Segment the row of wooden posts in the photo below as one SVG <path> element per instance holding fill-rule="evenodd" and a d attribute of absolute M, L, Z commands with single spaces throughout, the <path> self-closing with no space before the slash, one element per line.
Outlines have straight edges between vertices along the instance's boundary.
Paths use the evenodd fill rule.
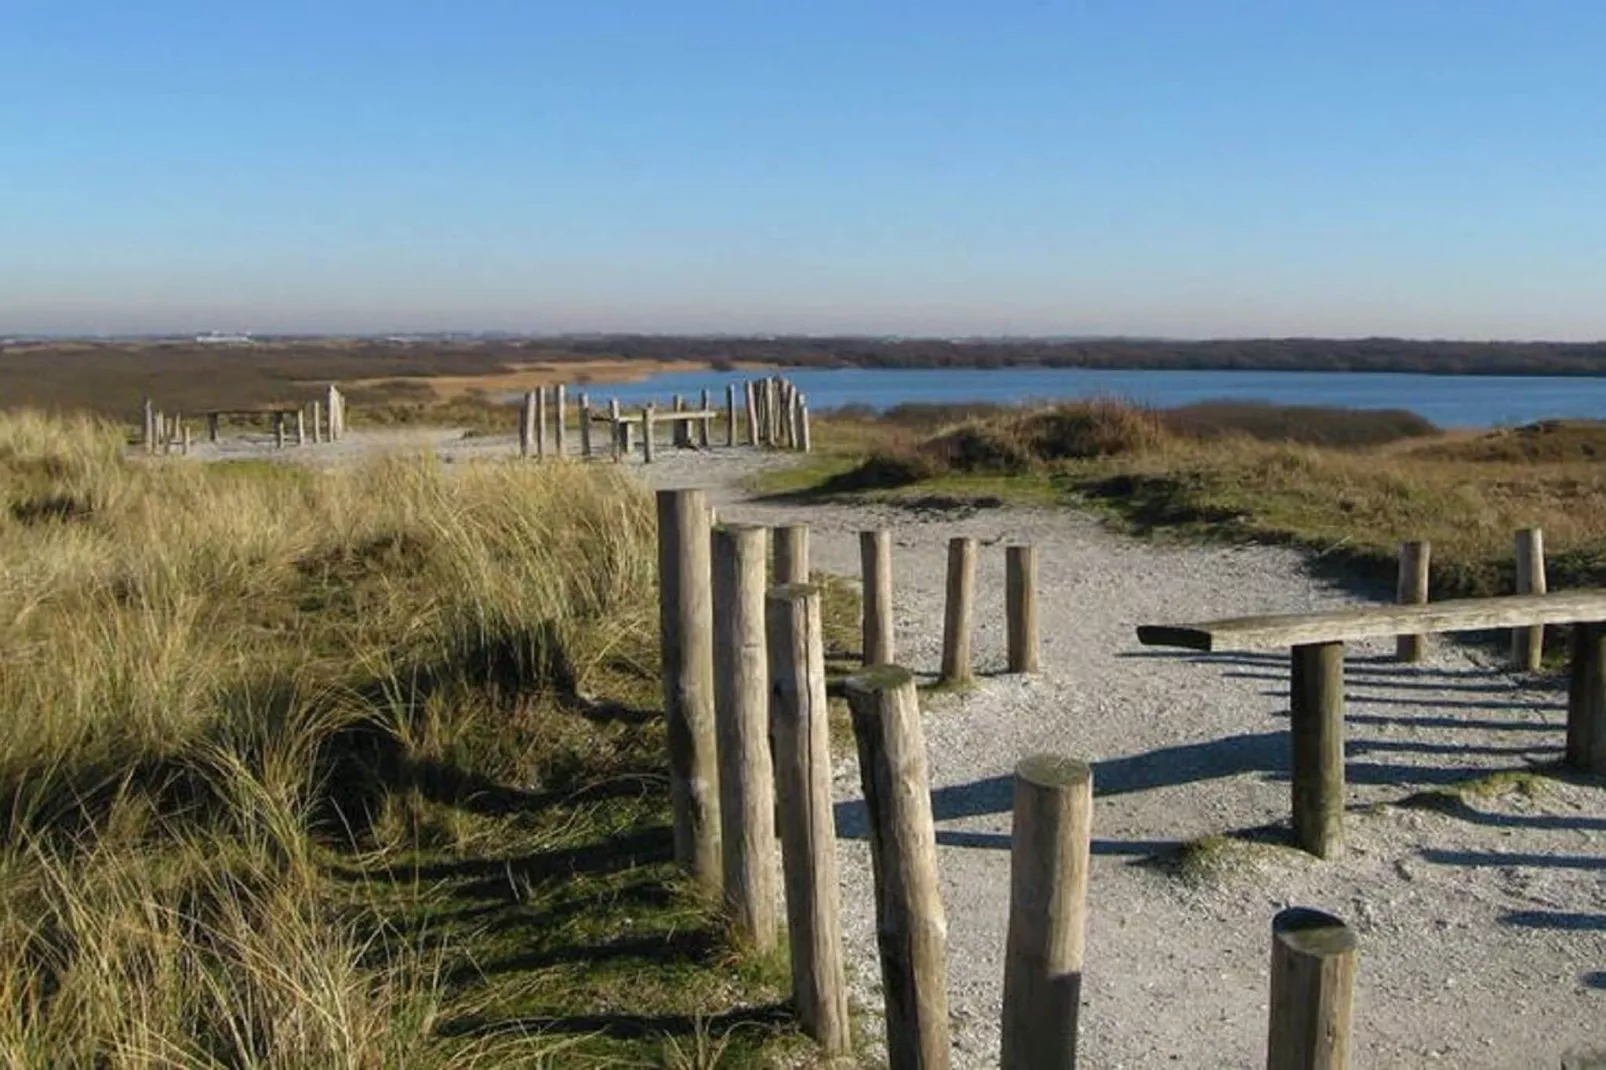
<path fill-rule="evenodd" d="M 617 398 L 610 399 L 606 412 L 593 409 L 588 393 L 579 392 L 576 401 L 580 456 L 593 457 L 593 425 L 600 423 L 607 427 L 610 456 L 617 462 L 631 453 L 638 432 L 643 462 L 654 461 L 658 426 L 667 422 L 672 428 L 672 444 L 678 448 L 710 448 L 713 422 L 721 416 L 706 388 L 697 408 L 691 408 L 684 395 L 674 395 L 672 410 L 660 411 L 654 403 L 645 403 L 635 416 L 624 413 Z M 739 419 L 737 383 L 727 383 L 724 410 L 724 445 L 734 447 L 743 436 L 747 445 L 810 452 L 812 445 L 807 400 L 790 380 L 773 377 L 742 383 L 745 400 L 745 436 Z M 518 425 L 520 454 L 524 457 L 546 458 L 550 452 L 560 458 L 568 456 L 569 403 L 566 384 L 526 391 L 520 411 Z"/>
<path fill-rule="evenodd" d="M 1397 602 L 1403 605 L 1422 605 L 1430 602 L 1429 580 L 1431 559 L 1431 544 L 1426 541 L 1409 541 L 1401 544 L 1398 561 Z M 1546 594 L 1547 585 L 1542 528 L 1519 529 L 1514 536 L 1515 594 Z M 1539 625 L 1513 629 L 1511 637 L 1511 665 L 1521 671 L 1537 672 L 1542 664 L 1544 626 Z M 1426 637 L 1421 635 L 1400 635 L 1396 641 L 1396 660 L 1408 663 L 1418 662 L 1424 656 Z"/>
<path fill-rule="evenodd" d="M 829 1055 L 845 1054 L 851 1045 L 841 928 L 820 588 L 808 583 L 808 528 L 716 525 L 700 490 L 665 490 L 657 493 L 660 621 L 676 858 L 705 889 L 722 896 L 737 942 L 763 952 L 778 945 L 777 901 L 784 901 L 795 1007 L 802 1027 Z M 940 1070 L 950 1065 L 946 917 L 940 895 L 926 753 L 914 676 L 893 662 L 889 532 L 862 533 L 864 667 L 845 682 L 869 822 L 889 1066 L 894 1070 Z M 1075 1067 L 1090 856 L 1093 776 L 1087 763 L 1042 753 L 1022 759 L 1015 771 L 1010 910 L 1004 984 L 1002 1064 L 1008 1070 L 1058 1070 Z M 1271 1016 L 1267 1065 L 1274 1070 L 1336 1070 L 1346 1064 L 1355 958 L 1355 938 L 1338 918 L 1296 908 L 1273 921 Z M 951 542 L 948 605 L 943 673 L 953 680 L 968 677 L 968 614 L 973 591 L 974 541 Z M 1011 548 L 1011 664 L 1035 671 L 1035 559 L 1029 547 Z M 773 875 L 778 824 L 783 892 L 778 896 Z"/>
<path fill-rule="evenodd" d="M 254 417 L 271 416 L 276 447 L 285 448 L 293 433 L 294 445 L 301 446 L 311 443 L 334 442 L 343 437 L 346 427 L 346 404 L 344 394 L 335 385 L 329 385 L 324 400 L 315 400 L 299 408 L 231 409 L 209 410 L 202 414 L 206 420 L 208 442 L 218 443 L 221 418 L 229 416 Z M 146 398 L 143 408 L 142 443 L 147 454 L 179 452 L 188 456 L 192 443 L 190 428 L 182 413 L 167 414 L 156 408 L 152 399 Z"/>

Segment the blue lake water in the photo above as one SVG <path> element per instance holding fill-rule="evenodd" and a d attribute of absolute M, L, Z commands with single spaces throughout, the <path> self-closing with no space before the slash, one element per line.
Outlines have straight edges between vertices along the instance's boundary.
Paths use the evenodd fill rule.
<path fill-rule="evenodd" d="M 1113 397 L 1162 408 L 1209 400 L 1229 399 L 1362 408 L 1402 408 L 1412 410 L 1443 427 L 1488 427 L 1517 425 L 1552 418 L 1606 418 L 1606 378 L 1517 377 L 1311 372 L 1094 370 L 1090 369 L 1001 368 L 997 369 L 791 369 L 784 372 L 806 396 L 813 412 L 856 403 L 883 409 L 905 402 L 1036 402 L 1084 397 Z M 597 400 L 616 396 L 627 409 L 648 401 L 663 404 L 679 393 L 694 401 L 705 387 L 722 406 L 725 386 L 760 373 L 687 372 L 663 374 L 636 383 L 595 385 L 589 389 Z"/>

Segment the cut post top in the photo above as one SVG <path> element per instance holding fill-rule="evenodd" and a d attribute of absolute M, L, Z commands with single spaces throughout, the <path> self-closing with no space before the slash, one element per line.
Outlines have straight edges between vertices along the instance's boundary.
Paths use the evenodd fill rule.
<path fill-rule="evenodd" d="M 1305 955 L 1324 957 L 1352 952 L 1359 945 L 1355 934 L 1342 920 L 1328 913 L 1311 908 L 1291 907 L 1278 913 L 1273 922 L 1273 936 L 1276 941 Z"/>
<path fill-rule="evenodd" d="M 1092 769 L 1086 762 L 1052 753 L 1035 753 L 1020 759 L 1016 767 L 1016 776 L 1026 782 L 1042 788 L 1067 788 L 1090 782 L 1093 776 Z"/>

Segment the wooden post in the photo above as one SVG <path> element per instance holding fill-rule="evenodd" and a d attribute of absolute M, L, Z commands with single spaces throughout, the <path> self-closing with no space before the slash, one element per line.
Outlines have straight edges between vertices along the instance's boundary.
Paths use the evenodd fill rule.
<path fill-rule="evenodd" d="M 734 447 L 736 443 L 736 424 L 737 416 L 735 386 L 735 382 L 726 382 L 726 429 L 725 444 L 727 448 Z"/>
<path fill-rule="evenodd" d="M 1572 626 L 1571 673 L 1566 741 L 1566 764 L 1574 769 L 1591 773 L 1606 773 L 1606 623 L 1580 623 Z"/>
<path fill-rule="evenodd" d="M 167 437 L 166 419 L 164 414 L 159 409 L 154 415 L 155 436 L 154 444 L 158 447 L 166 443 Z"/>
<path fill-rule="evenodd" d="M 536 435 L 536 412 L 538 401 L 536 391 L 527 391 L 524 396 L 519 419 L 519 449 L 521 458 L 529 458 L 533 453 Z"/>
<path fill-rule="evenodd" d="M 1092 771 L 1086 763 L 1052 754 L 1036 754 L 1020 761 L 1015 774 L 1011 864 L 1011 895 L 1003 999 L 1001 1067 L 1005 1070 L 1074 1070 L 1076 1062 L 1092 820 Z"/>
<path fill-rule="evenodd" d="M 710 440 L 709 418 L 705 416 L 699 420 L 698 439 L 699 448 L 705 449 L 709 448 Z M 701 392 L 701 402 L 700 411 L 705 413 L 711 410 L 710 392 L 705 387 Z"/>
<path fill-rule="evenodd" d="M 184 423 L 181 427 L 181 451 L 183 456 L 189 456 L 191 447 L 191 433 L 188 424 Z"/>
<path fill-rule="evenodd" d="M 273 415 L 275 442 L 276 448 L 282 449 L 285 445 L 285 417 L 283 411 L 276 411 Z"/>
<path fill-rule="evenodd" d="M 296 412 L 296 443 L 298 447 L 304 447 L 307 442 L 307 432 L 305 416 L 305 410 L 299 407 Z"/>
<path fill-rule="evenodd" d="M 968 683 L 972 678 L 971 647 L 971 626 L 977 544 L 976 539 L 969 537 L 953 537 L 949 543 L 946 598 L 940 680 L 943 684 L 958 685 Z"/>
<path fill-rule="evenodd" d="M 1267 1070 L 1347 1070 L 1353 993 L 1357 964 L 1357 941 L 1351 930 L 1338 918 L 1316 910 L 1297 907 L 1281 910 L 1273 920 Z"/>
<path fill-rule="evenodd" d="M 1516 594 L 1544 594 L 1547 590 L 1542 531 L 1539 527 L 1518 530 L 1515 535 L 1516 581 Z M 1544 627 L 1538 626 L 1514 629 L 1512 635 L 1512 662 L 1518 670 L 1537 673 L 1541 665 Z"/>
<path fill-rule="evenodd" d="M 1344 739 L 1344 643 L 1335 642 L 1293 646 L 1291 664 L 1292 820 L 1296 845 L 1320 858 L 1334 858 L 1342 853 L 1345 798 Z"/>
<path fill-rule="evenodd" d="M 913 677 L 902 667 L 883 663 L 849 678 L 846 687 L 860 762 L 861 781 L 869 815 L 872 867 L 876 888 L 877 927 L 886 1015 L 888 1063 L 891 1070 L 946 1070 L 950 1051 L 947 988 L 946 923 L 938 886 L 935 841 L 925 747 Z"/>
<path fill-rule="evenodd" d="M 776 448 L 780 441 L 780 397 L 779 378 L 772 376 L 766 380 L 766 444 L 771 448 Z"/>
<path fill-rule="evenodd" d="M 804 584 L 809 582 L 809 528 L 805 525 L 796 524 L 776 527 L 773 531 L 773 572 L 775 585 Z"/>
<path fill-rule="evenodd" d="M 609 409 L 612 438 L 612 460 L 617 463 L 622 459 L 622 453 L 628 453 L 628 445 L 625 440 L 624 426 L 620 420 L 620 406 L 617 397 L 610 398 Z"/>
<path fill-rule="evenodd" d="M 219 431 L 220 415 L 216 412 L 210 412 L 207 417 L 208 440 L 212 443 L 217 443 L 219 439 Z"/>
<path fill-rule="evenodd" d="M 548 387 L 538 387 L 536 394 L 536 424 L 534 438 L 535 453 L 537 458 L 544 459 L 546 455 L 546 451 L 548 436 Z"/>
<path fill-rule="evenodd" d="M 324 440 L 324 426 L 322 401 L 315 400 L 311 403 L 312 411 L 312 440 L 314 444 L 321 444 Z"/>
<path fill-rule="evenodd" d="M 769 689 L 765 626 L 767 528 L 753 525 L 721 525 L 712 534 L 713 617 L 717 631 L 714 644 L 715 717 L 719 766 L 718 777 L 725 901 L 735 938 L 744 946 L 763 953 L 773 950 L 777 940 L 775 869 L 775 790 L 769 740 Z"/>
<path fill-rule="evenodd" d="M 677 418 L 671 418 L 671 443 L 674 448 L 679 449 L 690 445 L 689 425 Z M 673 412 L 677 415 L 686 411 L 684 396 L 676 393 L 673 397 Z"/>
<path fill-rule="evenodd" d="M 828 706 L 823 648 L 821 598 L 819 588 L 793 583 L 770 589 L 766 602 L 771 717 L 794 1001 L 804 1031 L 818 1042 L 828 1057 L 844 1054 L 850 1049 L 849 1015 L 840 923 L 840 892 L 835 847 Z"/>
<path fill-rule="evenodd" d="M 1008 668 L 1011 673 L 1034 673 L 1040 670 L 1039 641 L 1036 604 L 1037 560 L 1034 545 L 1006 547 L 1006 603 Z"/>
<path fill-rule="evenodd" d="M 644 463 L 652 463 L 654 455 L 654 406 L 649 403 L 642 408 L 642 433 L 643 459 Z"/>
<path fill-rule="evenodd" d="M 553 393 L 554 409 L 554 436 L 555 454 L 560 460 L 567 458 L 567 438 L 566 434 L 567 420 L 566 386 L 558 383 L 554 388 Z"/>
<path fill-rule="evenodd" d="M 801 438 L 800 447 L 803 452 L 807 453 L 811 452 L 812 446 L 808 407 L 806 397 L 799 397 L 799 411 Z"/>
<path fill-rule="evenodd" d="M 1426 604 L 1429 600 L 1429 587 L 1430 543 L 1423 541 L 1410 541 L 1400 544 L 1397 589 L 1397 602 L 1402 605 Z M 1418 634 L 1396 636 L 1396 661 L 1408 663 L 1418 662 L 1423 657 L 1427 636 Z"/>
<path fill-rule="evenodd" d="M 326 406 L 329 423 L 329 437 L 331 442 L 337 442 L 342 436 L 342 428 L 340 424 L 339 401 L 339 392 L 335 384 L 329 384 L 326 393 Z"/>
<path fill-rule="evenodd" d="M 782 448 L 791 449 L 793 445 L 794 422 L 793 417 L 793 391 L 789 381 L 781 379 L 778 388 L 778 396 L 780 413 L 779 430 L 779 444 Z"/>
<path fill-rule="evenodd" d="M 156 439 L 155 424 L 155 414 L 153 401 L 148 397 L 144 399 L 142 415 L 143 419 L 142 442 L 145 453 L 150 454 L 155 452 Z"/>
<path fill-rule="evenodd" d="M 592 450 L 592 438 L 591 413 L 588 393 L 580 392 L 577 399 L 578 407 L 578 420 L 581 458 L 589 460 Z"/>
<path fill-rule="evenodd" d="M 702 490 L 659 490 L 656 495 L 663 685 L 670 765 L 670 789 L 673 811 L 675 856 L 705 888 L 717 892 L 721 884 L 721 860 L 718 774 L 714 709 L 713 654 L 709 510 Z"/>
<path fill-rule="evenodd" d="M 862 632 L 862 656 L 864 665 L 890 664 L 894 659 L 894 630 L 892 610 L 891 538 L 889 530 L 860 532 L 863 609 Z"/>
<path fill-rule="evenodd" d="M 758 428 L 758 415 L 756 395 L 754 382 L 750 379 L 744 382 L 745 396 L 747 442 L 749 446 L 757 446 L 759 441 Z"/>

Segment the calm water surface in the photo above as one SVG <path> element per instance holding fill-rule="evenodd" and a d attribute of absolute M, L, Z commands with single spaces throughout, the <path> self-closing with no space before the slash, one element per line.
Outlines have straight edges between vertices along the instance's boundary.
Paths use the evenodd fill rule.
<path fill-rule="evenodd" d="M 1171 407 L 1198 401 L 1227 399 L 1364 408 L 1406 408 L 1444 427 L 1488 427 L 1521 424 L 1549 418 L 1606 418 L 1606 379 L 1553 377 L 1438 376 L 1411 374 L 1221 371 L 1144 371 L 1006 368 L 1002 369 L 796 369 L 785 372 L 806 395 L 814 412 L 853 403 L 883 409 L 905 402 L 1029 402 L 1086 397 L 1116 397 L 1156 407 Z M 595 399 L 617 397 L 626 408 L 652 401 L 663 404 L 678 393 L 695 400 L 705 387 L 722 406 L 727 382 L 741 382 L 754 373 L 686 372 L 659 375 L 635 384 L 599 384 L 590 388 Z"/>

